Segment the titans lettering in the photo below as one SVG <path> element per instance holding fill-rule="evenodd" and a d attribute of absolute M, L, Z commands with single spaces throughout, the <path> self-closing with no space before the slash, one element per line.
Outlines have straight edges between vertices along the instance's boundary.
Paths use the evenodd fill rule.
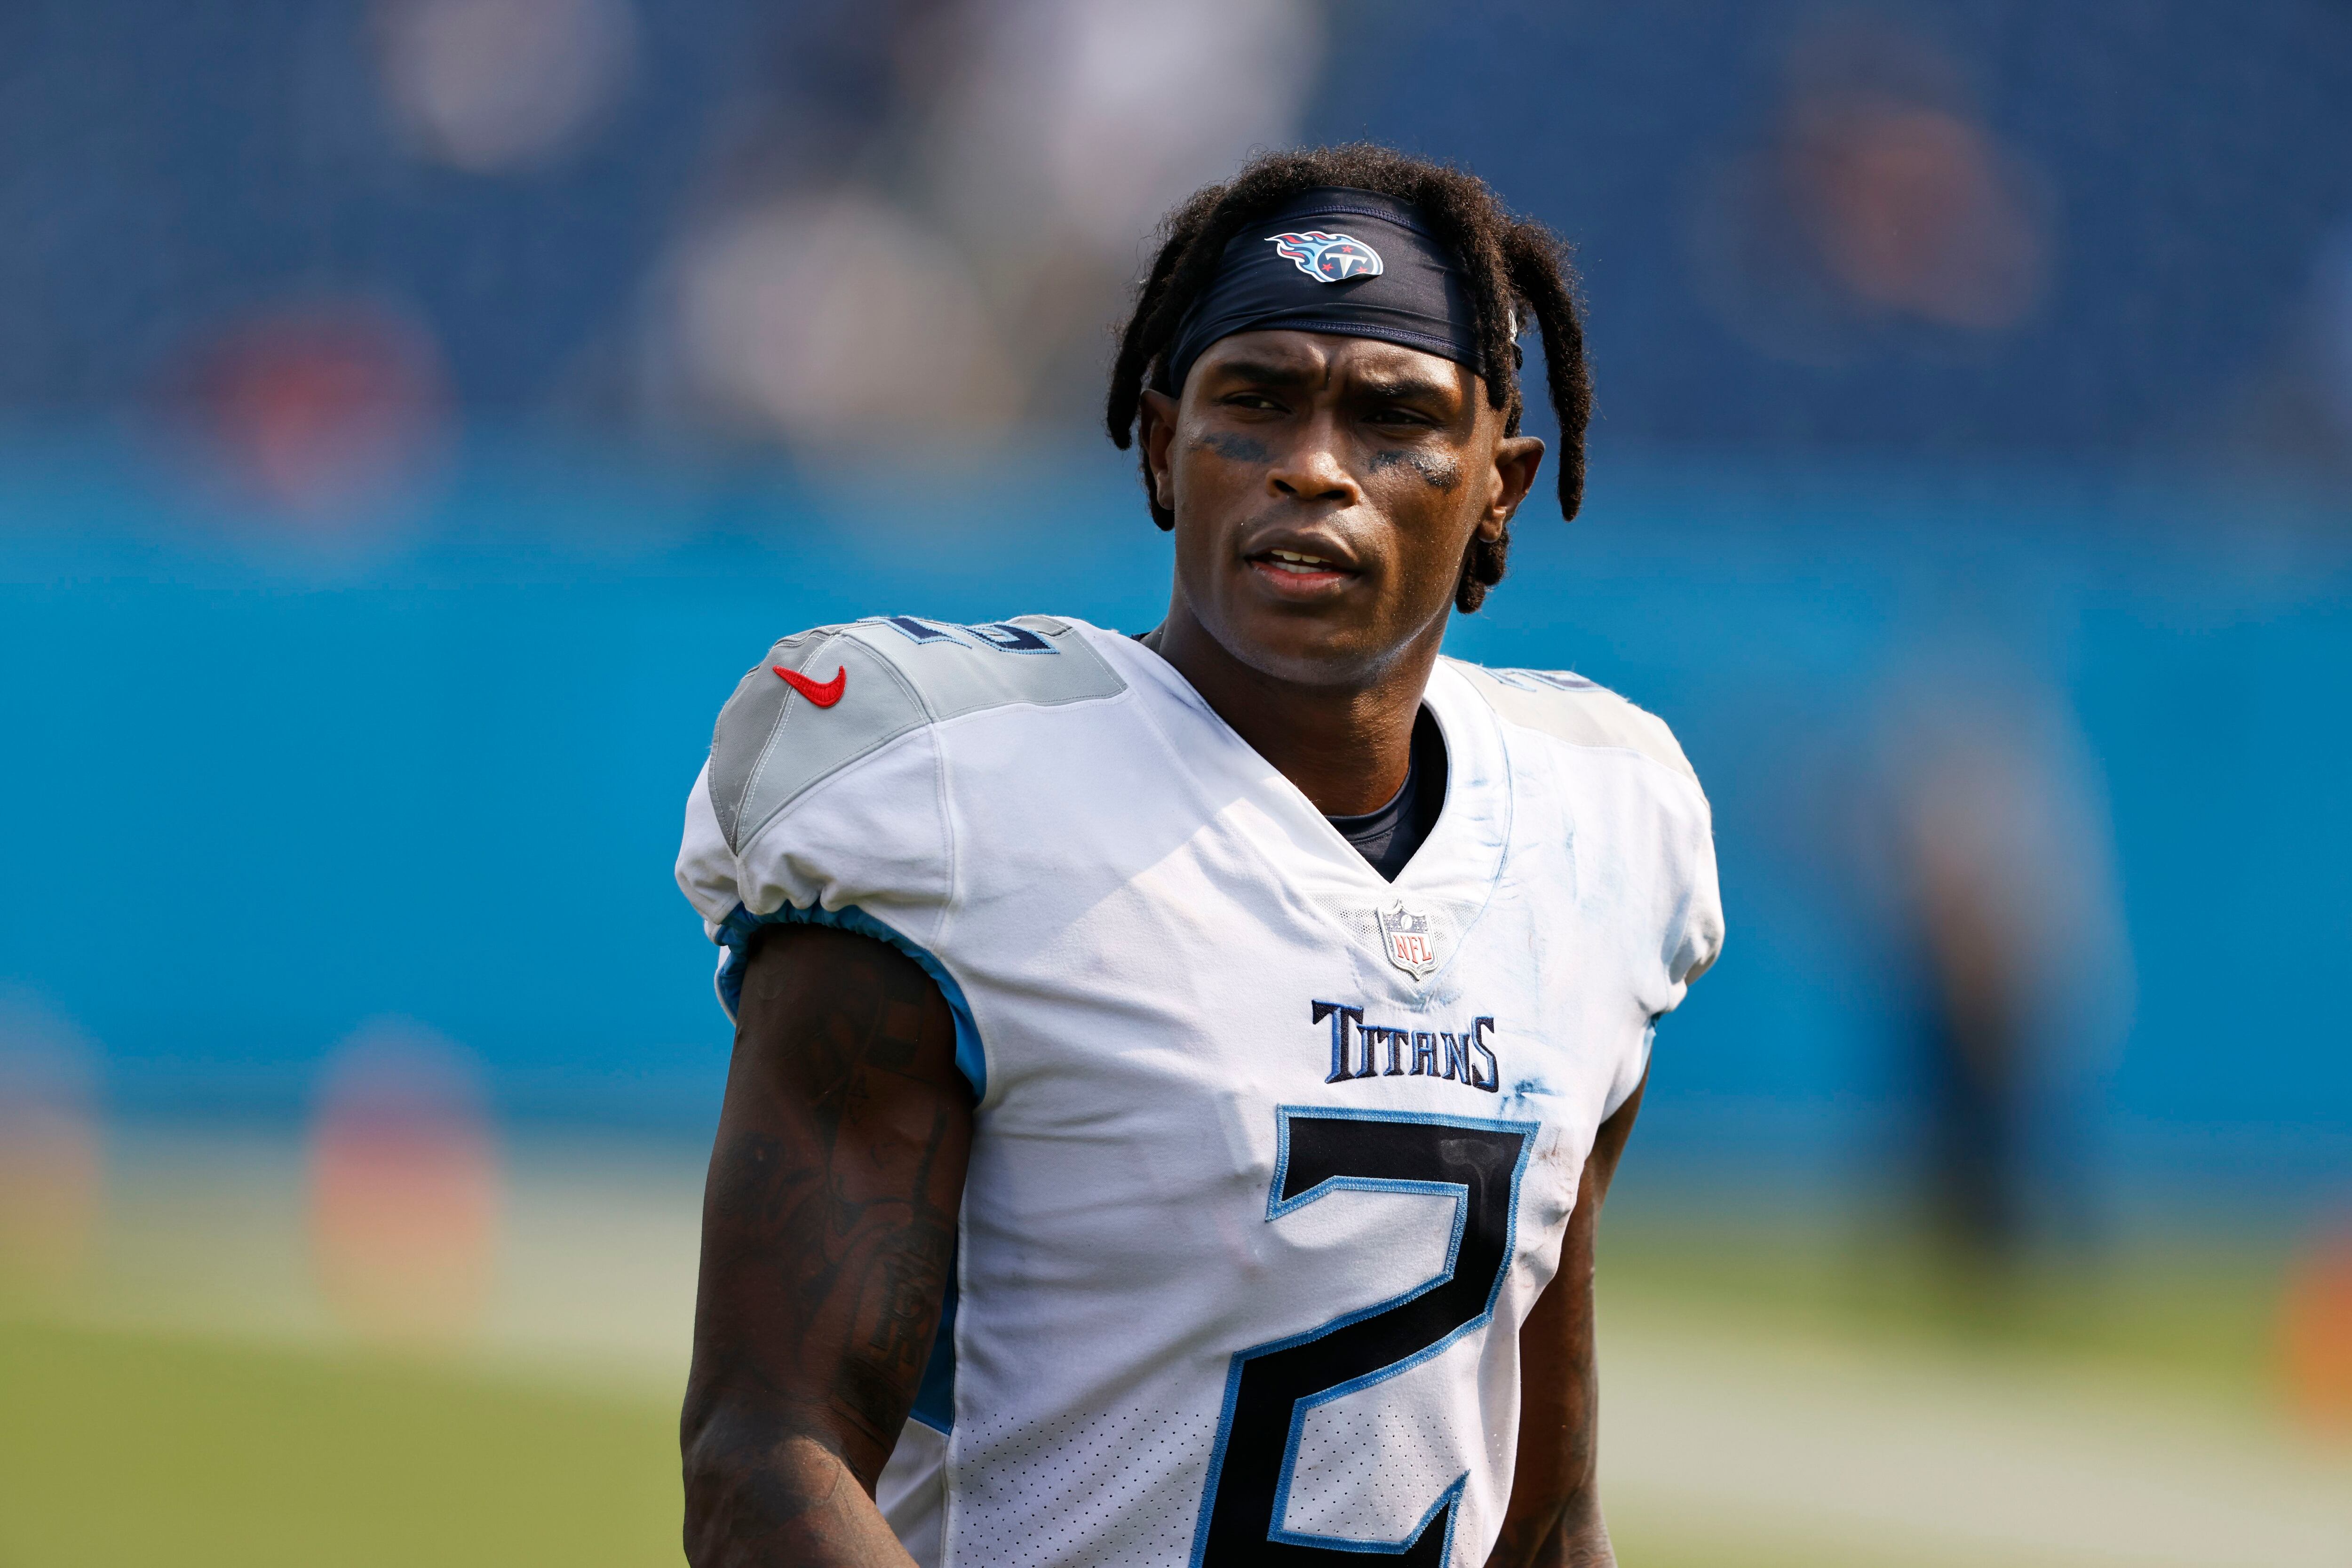
<path fill-rule="evenodd" d="M 1474 1017 L 1468 1029 L 1460 1033 L 1408 1029 L 1365 1023 L 1363 1008 L 1318 1000 L 1312 1003 L 1312 1023 L 1328 1023 L 1330 1030 L 1330 1071 L 1324 1082 L 1334 1083 L 1379 1076 L 1422 1076 L 1455 1081 L 1489 1093 L 1499 1092 L 1499 1071 L 1496 1058 L 1485 1038 L 1496 1026 L 1492 1016 Z"/>

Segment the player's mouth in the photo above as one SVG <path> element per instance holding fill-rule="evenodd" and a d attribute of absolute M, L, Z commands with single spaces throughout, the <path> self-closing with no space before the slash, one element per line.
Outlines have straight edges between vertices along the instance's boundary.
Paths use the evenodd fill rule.
<path fill-rule="evenodd" d="M 1286 597 L 1312 598 L 1338 592 L 1357 574 L 1354 570 L 1329 557 L 1302 551 L 1269 548 L 1244 558 L 1258 578 Z"/>

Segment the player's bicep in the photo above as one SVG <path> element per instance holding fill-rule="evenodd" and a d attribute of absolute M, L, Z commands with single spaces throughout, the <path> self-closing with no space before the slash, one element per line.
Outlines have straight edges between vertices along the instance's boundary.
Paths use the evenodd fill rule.
<path fill-rule="evenodd" d="M 688 1433 L 739 1426 L 758 1445 L 802 1436 L 840 1454 L 868 1489 L 898 1436 L 928 1359 L 951 1263 L 971 1127 L 971 1092 L 954 1063 L 954 1020 L 936 984 L 902 953 L 866 938 L 822 928 L 782 927 L 763 934 L 746 963 L 736 1043 L 706 1194 Z"/>

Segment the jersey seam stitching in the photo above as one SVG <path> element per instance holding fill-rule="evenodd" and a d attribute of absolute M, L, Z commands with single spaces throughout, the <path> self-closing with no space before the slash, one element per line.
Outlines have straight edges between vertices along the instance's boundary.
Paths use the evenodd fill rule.
<path fill-rule="evenodd" d="M 819 778 L 810 782 L 779 806 L 743 839 L 743 847 L 736 852 L 739 861 L 748 859 L 758 840 L 788 816 L 814 791 L 855 773 L 859 766 L 914 736 L 932 733 L 936 726 L 919 721 L 895 735 L 886 737 Z"/>
<path fill-rule="evenodd" d="M 962 883 L 960 845 L 950 792 L 952 785 L 941 721 L 932 717 L 926 729 L 932 741 L 935 809 L 945 843 L 947 885 L 932 935 L 934 949 L 943 947 L 961 907 Z M 980 1030 L 975 1014 L 973 1029 L 980 1045 L 983 1085 L 992 1086 L 997 1076 L 988 1071 L 987 1037 Z M 979 1099 L 984 1102 L 989 1093 L 985 1087 Z"/>
<path fill-rule="evenodd" d="M 1552 733 L 1537 726 L 1517 722 L 1494 709 L 1498 723 L 1522 730 L 1579 751 L 1616 752 L 1633 757 L 1665 773 L 1672 778 L 1705 796 L 1704 788 L 1695 776 L 1695 769 L 1687 772 L 1653 755 L 1638 746 L 1614 742 L 1577 742 Z"/>
<path fill-rule="evenodd" d="M 747 853 L 753 836 L 745 830 L 744 818 L 760 780 L 765 773 L 792 714 L 789 700 L 782 702 L 734 803 L 735 836 L 740 847 L 734 849 L 739 860 Z M 763 669 L 773 670 L 772 661 L 791 637 L 780 641 L 750 674 L 756 675 Z"/>
<path fill-rule="evenodd" d="M 1639 746 L 1619 742 L 1579 742 L 1508 716 L 1475 680 L 1469 682 L 1499 723 L 1531 731 L 1577 750 L 1622 751 L 1654 764 L 1705 793 L 1678 740 L 1674 741 L 1676 752 L 1683 759 L 1680 768 L 1657 757 Z M 1593 690 L 1666 729 L 1669 740 L 1674 740 L 1671 729 L 1661 717 L 1613 690 L 1594 683 Z M 1442 660 L 1465 674 L 1473 672 L 1490 680 L 1496 679 L 1486 667 L 1464 660 L 1448 658 Z"/>
<path fill-rule="evenodd" d="M 940 734 L 953 727 L 1015 706 L 1045 710 L 1118 701 L 1133 694 L 1133 683 L 1124 683 L 1120 691 L 1059 703 L 1034 703 L 1020 700 L 971 710 L 946 718 L 938 718 L 911 680 L 887 658 L 879 659 L 892 679 L 911 697 L 921 718 L 908 729 L 881 740 L 799 791 L 749 833 L 741 832 L 741 813 L 739 805 L 739 831 L 742 846 L 736 852 L 739 860 L 748 858 L 756 841 L 782 820 L 812 791 L 844 776 L 915 734 Z M 935 756 L 935 779 L 943 793 L 946 783 Z M 860 638 L 859 646 L 872 653 L 875 647 Z M 751 798 L 748 785 L 743 799 Z M 760 768 L 766 766 L 764 752 Z"/>
<path fill-rule="evenodd" d="M 1507 742 L 1501 734 L 1502 716 L 1481 699 L 1481 706 L 1496 726 L 1496 741 L 1503 752 L 1503 808 L 1500 833 L 1501 847 L 1474 913 L 1458 929 L 1454 941 L 1454 952 L 1428 979 L 1433 982 L 1450 969 L 1469 948 L 1472 934 L 1491 909 L 1516 855 L 1512 836 L 1516 822 L 1516 783 Z M 1442 733 L 1444 726 L 1443 714 L 1436 714 Z"/>

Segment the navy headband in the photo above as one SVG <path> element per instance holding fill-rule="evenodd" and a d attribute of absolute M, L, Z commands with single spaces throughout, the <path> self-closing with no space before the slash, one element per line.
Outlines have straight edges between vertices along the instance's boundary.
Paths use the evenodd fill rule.
<path fill-rule="evenodd" d="M 1456 258 L 1427 230 L 1414 207 L 1379 193 L 1346 187 L 1323 187 L 1302 193 L 1268 217 L 1255 220 L 1227 243 L 1214 278 L 1181 322 L 1165 359 L 1168 386 L 1180 391 L 1195 360 L 1214 342 L 1242 331 L 1287 329 L 1379 339 L 1430 353 L 1483 373 L 1471 302 Z"/>

